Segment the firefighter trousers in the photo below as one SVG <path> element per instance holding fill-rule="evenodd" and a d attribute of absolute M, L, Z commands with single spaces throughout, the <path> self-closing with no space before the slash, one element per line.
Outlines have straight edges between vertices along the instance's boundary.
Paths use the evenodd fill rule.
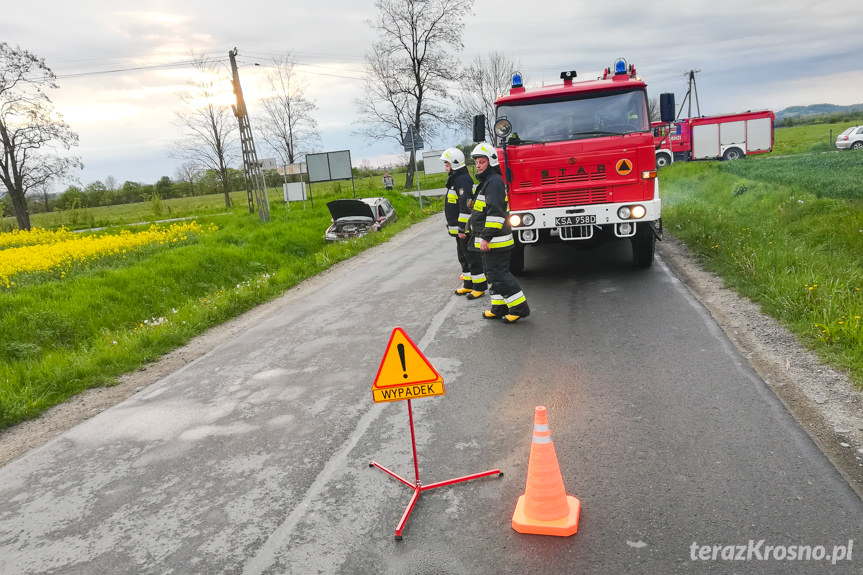
<path fill-rule="evenodd" d="M 526 315 L 529 311 L 526 299 L 517 280 L 510 271 L 510 264 L 511 250 L 492 249 L 487 252 L 481 252 L 485 273 L 490 284 L 490 293 L 492 308 L 491 312 L 498 316 L 508 313 L 520 315 Z"/>
<path fill-rule="evenodd" d="M 474 242 L 472 237 L 468 235 L 464 239 L 456 237 L 458 244 L 458 251 L 459 261 L 462 266 L 462 277 L 464 281 L 464 287 L 483 292 L 488 289 L 488 283 L 483 268 L 483 260 L 480 252 L 468 248 Z"/>

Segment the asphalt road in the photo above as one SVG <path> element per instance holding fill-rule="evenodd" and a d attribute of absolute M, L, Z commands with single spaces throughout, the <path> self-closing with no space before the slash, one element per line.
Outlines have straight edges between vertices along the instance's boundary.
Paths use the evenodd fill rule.
<path fill-rule="evenodd" d="M 756 573 L 863 573 L 863 504 L 682 284 L 658 261 L 649 271 L 632 268 L 624 245 L 586 252 L 562 248 L 528 255 L 528 273 L 521 282 L 534 312 L 524 323 L 508 326 L 479 317 L 487 298 L 472 303 L 452 295 L 457 279 L 454 242 L 445 236 L 442 218 L 437 218 L 356 259 L 286 300 L 269 318 L 163 380 L 0 469 L 0 574 L 273 574 L 277 573 L 404 574 L 570 573 L 589 574 Z M 427 484 L 499 467 L 505 474 L 423 492 L 399 542 L 393 534 L 413 491 L 368 463 L 374 460 L 413 481 L 413 463 L 406 401 L 373 404 L 371 387 L 392 331 L 401 326 L 446 381 L 446 395 L 413 400 L 420 477 Z M 518 534 L 509 526 L 517 498 L 524 493 L 534 414 L 536 405 L 547 406 L 551 432 L 567 492 L 582 500 L 579 533 L 567 538 Z"/>

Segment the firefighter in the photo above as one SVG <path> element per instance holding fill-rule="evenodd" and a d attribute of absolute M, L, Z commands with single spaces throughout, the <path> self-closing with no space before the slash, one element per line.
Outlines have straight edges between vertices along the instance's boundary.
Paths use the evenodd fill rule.
<path fill-rule="evenodd" d="M 485 272 L 490 283 L 491 309 L 483 311 L 483 317 L 487 319 L 502 318 L 505 323 L 515 323 L 528 316 L 530 312 L 526 299 L 517 281 L 510 271 L 510 257 L 514 244 L 514 240 L 508 220 L 507 193 L 499 165 L 496 148 L 483 141 L 473 149 L 471 156 L 476 162 L 478 184 L 469 221 L 474 240 L 469 249 L 481 252 Z"/>
<path fill-rule="evenodd" d="M 470 240 L 466 228 L 470 213 L 469 205 L 473 198 L 473 181 L 467 169 L 463 152 L 456 148 L 449 148 L 443 152 L 441 158 L 449 175 L 446 185 L 447 189 L 445 211 L 448 232 L 456 241 L 458 258 L 462 271 L 462 286 L 455 290 L 456 295 L 467 295 L 467 299 L 474 299 L 483 295 L 488 286 L 482 268 L 482 260 L 479 252 L 469 252 L 468 247 Z"/>

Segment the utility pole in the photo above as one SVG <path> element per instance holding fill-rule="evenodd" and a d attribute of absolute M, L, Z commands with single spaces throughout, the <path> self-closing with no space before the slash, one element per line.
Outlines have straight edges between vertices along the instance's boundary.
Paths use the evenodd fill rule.
<path fill-rule="evenodd" d="M 684 74 L 684 75 L 688 76 L 689 88 L 681 104 L 680 109 L 677 114 L 677 118 L 680 118 L 683 107 L 687 100 L 689 101 L 688 113 L 687 117 L 692 118 L 692 94 L 694 94 L 696 105 L 697 113 L 699 117 L 701 116 L 697 93 L 697 88 L 695 78 L 695 74 L 700 72 L 700 70 L 690 70 L 689 72 Z"/>
<path fill-rule="evenodd" d="M 266 184 L 257 157 L 251 128 L 241 88 L 236 60 L 237 50 L 236 47 L 229 52 L 231 66 L 233 88 L 237 102 L 233 109 L 239 123 L 240 134 L 243 157 L 244 171 L 250 213 L 254 213 L 256 203 L 260 221 L 269 222 L 269 203 L 266 190 Z"/>

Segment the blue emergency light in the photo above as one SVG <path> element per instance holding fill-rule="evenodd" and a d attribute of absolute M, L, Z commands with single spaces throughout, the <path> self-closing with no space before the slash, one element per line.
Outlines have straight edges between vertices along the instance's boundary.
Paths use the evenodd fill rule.
<path fill-rule="evenodd" d="M 615 61 L 614 70 L 615 68 L 615 74 L 626 74 L 627 65 L 625 59 L 620 58 Z"/>
<path fill-rule="evenodd" d="M 523 85 L 522 76 L 520 72 L 514 72 L 512 76 L 512 88 L 519 88 L 523 87 Z"/>

